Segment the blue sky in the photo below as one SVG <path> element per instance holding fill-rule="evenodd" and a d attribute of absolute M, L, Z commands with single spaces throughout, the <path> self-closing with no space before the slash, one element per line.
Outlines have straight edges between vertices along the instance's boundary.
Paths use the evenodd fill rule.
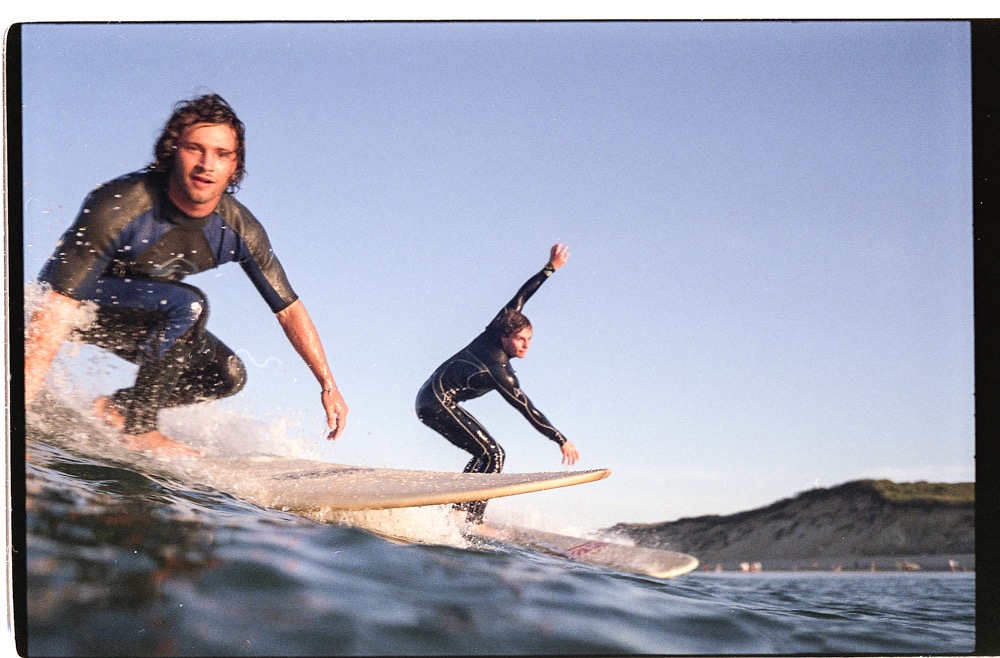
<path fill-rule="evenodd" d="M 258 216 L 325 341 L 329 362 L 351 408 L 346 435 L 327 445 L 316 384 L 237 265 L 189 278 L 211 297 L 210 329 L 245 357 L 250 384 L 218 416 L 274 427 L 329 461 L 459 471 L 467 456 L 417 422 L 411 404 L 419 386 L 438 364 L 473 338 L 522 282 L 544 265 L 552 242 L 567 242 L 573 256 L 524 308 L 536 328 L 532 351 L 514 366 L 529 397 L 581 450 L 580 468 L 610 467 L 615 474 L 601 483 L 496 502 L 588 528 L 744 511 L 811 488 L 865 477 L 963 482 L 974 479 L 972 238 L 969 29 L 965 23 L 458 22 L 26 25 L 23 32 L 25 280 L 31 282 L 90 188 L 144 165 L 175 101 L 209 91 L 223 94 L 247 125 L 248 174 L 237 197 Z M 494 394 L 467 405 L 505 447 L 510 471 L 559 470 L 560 452 Z M 100 367 L 95 388 L 131 374 L 122 367 L 110 379 Z"/>

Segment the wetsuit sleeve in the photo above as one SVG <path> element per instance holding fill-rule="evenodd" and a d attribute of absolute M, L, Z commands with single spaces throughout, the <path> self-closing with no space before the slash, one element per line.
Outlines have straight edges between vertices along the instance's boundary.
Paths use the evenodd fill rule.
<path fill-rule="evenodd" d="M 521 311 L 524 305 L 542 285 L 555 271 L 551 264 L 546 264 L 546 266 L 522 285 L 513 298 L 501 309 L 491 322 L 489 326 L 492 326 L 500 320 L 508 311 L 512 310 Z"/>
<path fill-rule="evenodd" d="M 521 389 L 518 381 L 508 363 L 496 365 L 490 372 L 494 380 L 496 390 L 535 427 L 535 429 L 561 446 L 568 441 L 533 404 Z"/>
<path fill-rule="evenodd" d="M 130 236 L 126 234 L 133 218 L 151 208 L 155 199 L 148 187 L 136 181 L 135 175 L 128 175 L 97 188 L 88 195 L 72 225 L 64 233 L 39 275 L 39 279 L 49 284 L 55 291 L 77 300 L 82 300 L 94 283 L 107 269 L 112 260 L 117 257 Z"/>
<path fill-rule="evenodd" d="M 266 232 L 261 224 L 248 209 L 230 197 L 226 197 L 226 205 L 220 204 L 220 213 L 226 223 L 232 226 L 239 238 L 237 260 L 255 287 L 273 312 L 278 313 L 294 303 L 298 298 L 291 286 L 284 269 L 273 250 Z"/>
<path fill-rule="evenodd" d="M 258 245 L 259 254 L 253 258 L 243 261 L 241 265 L 270 308 L 272 312 L 277 313 L 285 309 L 298 299 L 288 280 L 285 272 L 280 262 L 268 243 L 266 247 Z"/>

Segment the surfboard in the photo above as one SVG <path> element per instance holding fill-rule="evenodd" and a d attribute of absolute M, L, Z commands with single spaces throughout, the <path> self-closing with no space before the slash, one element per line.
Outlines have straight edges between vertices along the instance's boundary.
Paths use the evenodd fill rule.
<path fill-rule="evenodd" d="M 611 569 L 641 574 L 663 579 L 673 578 L 688 573 L 699 566 L 699 559 L 686 554 L 654 548 L 626 545 L 600 540 L 587 539 L 516 526 L 489 524 L 480 535 L 484 540 L 508 544 L 575 562 L 586 563 Z"/>
<path fill-rule="evenodd" d="M 266 507 L 298 513 L 384 509 L 450 504 L 489 499 L 587 483 L 603 479 L 611 475 L 609 469 L 556 472 L 482 474 L 366 467 L 286 457 L 261 455 L 244 457 L 197 459 L 195 465 L 212 485 L 235 496 Z"/>

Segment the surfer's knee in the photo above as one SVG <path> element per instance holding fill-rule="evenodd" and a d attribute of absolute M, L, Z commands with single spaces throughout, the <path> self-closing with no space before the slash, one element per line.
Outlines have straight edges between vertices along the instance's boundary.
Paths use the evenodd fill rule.
<path fill-rule="evenodd" d="M 247 380 L 247 373 L 246 368 L 242 360 L 232 354 L 227 361 L 229 380 L 231 382 L 230 389 L 230 395 L 237 393 L 245 387 Z"/>
<path fill-rule="evenodd" d="M 239 393 L 246 385 L 248 378 L 248 374 L 244 363 L 229 347 L 222 343 L 211 333 L 206 332 L 204 338 L 204 348 L 207 354 L 211 354 L 211 361 L 205 366 L 206 379 L 211 382 L 207 395 L 207 399 L 216 399 L 228 397 Z"/>
<path fill-rule="evenodd" d="M 486 435 L 487 442 L 482 446 L 483 452 L 483 458 L 486 464 L 484 472 L 493 473 L 497 473 L 501 471 L 503 467 L 505 459 L 505 452 L 501 446 L 494 440 Z"/>
<path fill-rule="evenodd" d="M 220 397 L 228 397 L 239 393 L 246 385 L 248 376 L 245 365 L 242 360 L 231 352 L 224 360 L 222 372 L 220 391 Z"/>

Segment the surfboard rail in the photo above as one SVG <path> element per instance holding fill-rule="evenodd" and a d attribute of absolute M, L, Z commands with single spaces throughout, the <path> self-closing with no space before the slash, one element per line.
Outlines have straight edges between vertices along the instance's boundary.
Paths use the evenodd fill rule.
<path fill-rule="evenodd" d="M 251 456 L 228 459 L 201 459 L 200 467 L 214 484 L 233 494 L 264 506 L 295 512 L 310 512 L 326 510 L 353 511 L 451 504 L 496 498 L 576 485 L 606 479 L 611 473 L 610 468 L 575 471 L 485 474 L 446 472 L 368 467 L 283 457 Z"/>

